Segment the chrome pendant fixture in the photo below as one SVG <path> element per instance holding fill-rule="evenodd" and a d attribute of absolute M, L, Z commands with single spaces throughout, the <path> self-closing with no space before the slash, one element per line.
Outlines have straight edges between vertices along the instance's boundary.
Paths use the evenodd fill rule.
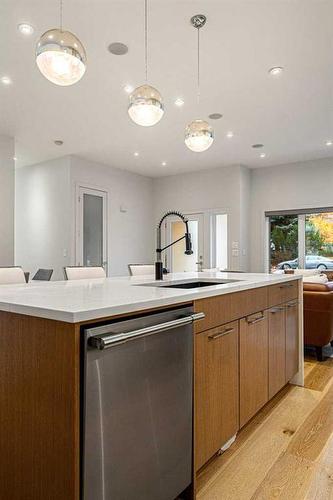
<path fill-rule="evenodd" d="M 60 28 L 51 29 L 45 32 L 38 41 L 36 48 L 36 62 L 40 71 L 46 79 L 59 86 L 68 86 L 77 83 L 82 77 L 86 70 L 86 65 L 87 61 L 85 49 L 79 39 L 72 33 L 68 31 L 64 31 L 62 25 L 62 0 L 60 0 Z"/>
<path fill-rule="evenodd" d="M 214 140 L 214 132 L 212 127 L 205 121 L 200 119 L 196 119 L 187 126 L 185 130 L 185 144 L 192 152 L 202 152 L 207 150 L 212 144 Z M 198 46 L 197 67 L 197 94 L 198 104 L 200 101 L 200 29 L 206 24 L 206 17 L 201 14 L 191 17 L 191 25 L 198 30 L 198 41 L 197 48 Z"/>
<path fill-rule="evenodd" d="M 145 22 L 145 75 L 146 83 L 143 85 L 136 88 L 129 97 L 129 102 L 128 113 L 131 119 L 137 124 L 141 126 L 152 126 L 158 123 L 161 119 L 164 113 L 164 109 L 162 97 L 159 91 L 147 83 L 148 77 L 148 61 L 147 24 L 148 17 L 147 4 L 147 0 L 145 0 L 144 14 Z"/>

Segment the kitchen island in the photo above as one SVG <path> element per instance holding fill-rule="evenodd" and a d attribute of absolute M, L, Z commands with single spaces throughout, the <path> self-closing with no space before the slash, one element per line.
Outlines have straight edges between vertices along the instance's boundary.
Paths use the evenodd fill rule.
<path fill-rule="evenodd" d="M 302 295 L 302 281 L 300 276 L 232 273 L 183 273 L 166 276 L 163 283 L 155 283 L 151 276 L 136 278 L 116 278 L 1 286 L 0 291 L 0 373 L 1 377 L 0 416 L 1 433 L 0 498 L 36 500 L 53 499 L 79 500 L 82 468 L 82 332 L 85 327 L 97 327 L 115 319 L 135 317 L 139 313 L 167 310 L 180 305 L 193 307 L 194 312 L 204 312 L 205 318 L 194 324 L 194 418 L 195 422 L 193 467 L 194 483 L 196 473 L 222 447 L 232 441 L 239 430 L 288 382 L 303 384 Z M 186 281 L 226 280 L 230 282 L 190 289 L 168 288 L 167 284 L 180 285 Z"/>

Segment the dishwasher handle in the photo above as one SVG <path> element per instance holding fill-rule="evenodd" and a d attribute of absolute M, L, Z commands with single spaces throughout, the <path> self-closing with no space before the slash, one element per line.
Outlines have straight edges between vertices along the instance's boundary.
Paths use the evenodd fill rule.
<path fill-rule="evenodd" d="M 88 339 L 88 343 L 91 347 L 103 350 L 123 343 L 131 340 L 140 338 L 183 326 L 198 320 L 205 318 L 204 312 L 194 313 L 194 314 L 166 322 L 136 330 L 124 333 L 112 334 L 112 332 L 102 335 L 93 336 Z"/>

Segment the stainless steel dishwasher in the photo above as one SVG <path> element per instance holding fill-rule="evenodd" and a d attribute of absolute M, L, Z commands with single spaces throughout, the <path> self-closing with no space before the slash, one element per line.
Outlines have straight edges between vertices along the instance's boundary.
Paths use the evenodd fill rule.
<path fill-rule="evenodd" d="M 194 314 L 192 307 L 183 307 L 153 314 L 147 314 L 133 319 L 112 322 L 106 325 L 84 330 L 84 357 L 83 424 L 82 445 L 83 449 L 82 486 L 83 500 L 174 500 L 192 483 L 193 385 L 193 321 L 205 316 L 201 313 Z"/>

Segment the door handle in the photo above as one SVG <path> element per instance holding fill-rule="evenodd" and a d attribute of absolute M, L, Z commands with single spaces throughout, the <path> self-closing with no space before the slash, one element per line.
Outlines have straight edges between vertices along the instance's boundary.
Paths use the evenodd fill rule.
<path fill-rule="evenodd" d="M 263 314 L 259 317 L 254 318 L 253 320 L 249 319 L 251 317 L 247 317 L 246 320 L 249 325 L 251 325 L 259 322 L 263 320 L 264 320 L 265 316 L 263 311 L 262 313 Z"/>
<path fill-rule="evenodd" d="M 289 303 L 287 304 L 287 308 L 292 308 L 297 306 L 298 304 L 298 302 L 293 302 L 295 303 Z"/>
<path fill-rule="evenodd" d="M 229 328 L 225 330 L 224 331 L 214 335 L 208 336 L 208 338 L 210 341 L 215 340 L 229 334 L 230 333 L 234 331 L 234 328 Z"/>
<path fill-rule="evenodd" d="M 273 314 L 284 311 L 284 307 L 275 307 L 277 308 L 273 308 L 268 311 Z"/>
<path fill-rule="evenodd" d="M 140 338 L 158 333 L 183 326 L 198 320 L 205 318 L 205 314 L 201 312 L 159 324 L 124 333 L 117 333 L 112 334 L 112 332 L 102 335 L 89 337 L 88 344 L 92 347 L 102 350 L 121 344 L 128 341 Z"/>
<path fill-rule="evenodd" d="M 204 265 L 203 260 L 198 260 L 200 261 L 196 262 L 196 266 L 197 264 L 199 268 L 198 270 L 199 272 L 202 271 L 203 265 L 203 263 Z"/>
<path fill-rule="evenodd" d="M 294 286 L 292 283 L 289 283 L 281 285 L 280 286 L 279 288 L 281 289 L 290 288 Z"/>

